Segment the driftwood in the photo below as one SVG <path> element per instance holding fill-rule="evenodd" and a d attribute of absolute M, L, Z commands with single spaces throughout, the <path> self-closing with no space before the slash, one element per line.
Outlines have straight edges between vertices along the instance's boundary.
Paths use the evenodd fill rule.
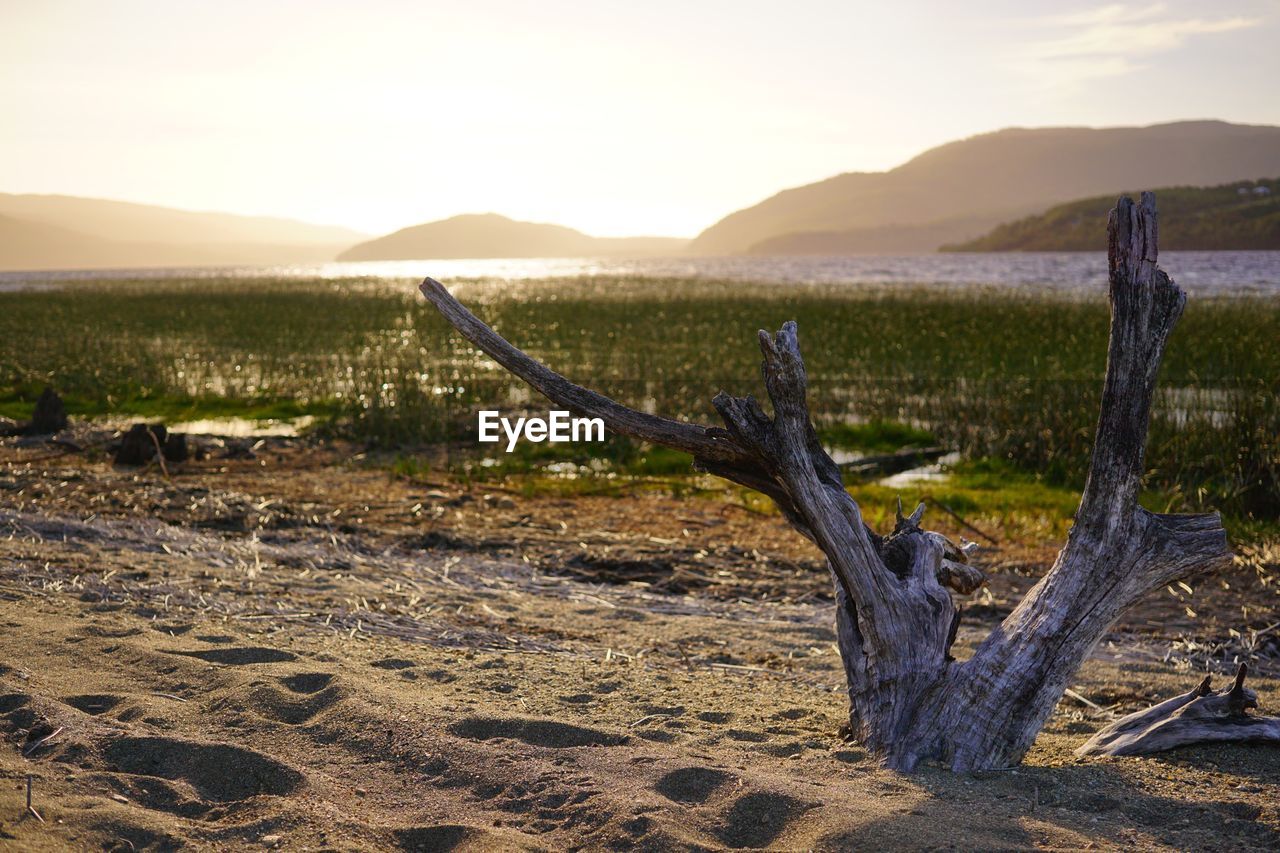
<path fill-rule="evenodd" d="M 1199 743 L 1257 741 L 1280 743 L 1280 717 L 1250 715 L 1249 710 L 1258 708 L 1256 692 L 1244 687 L 1247 665 L 1240 663 L 1232 687 L 1216 694 L 1211 689 L 1211 676 L 1207 676 L 1190 692 L 1124 717 L 1103 728 L 1075 752 L 1079 755 L 1110 755 L 1115 756 L 1148 754 Z"/>
<path fill-rule="evenodd" d="M 421 292 L 468 340 L 559 406 L 603 421 L 615 432 L 691 453 L 696 468 L 769 495 L 792 525 L 825 552 L 835 588 L 837 640 L 847 678 L 851 732 L 887 766 L 907 770 L 926 760 L 960 771 L 1008 767 L 1021 760 L 1081 664 L 1119 614 L 1149 592 L 1175 580 L 1227 565 L 1231 557 L 1218 514 L 1171 515 L 1150 513 L 1137 504 L 1152 394 L 1165 343 L 1183 308 L 1186 296 L 1156 265 L 1157 240 L 1154 196 L 1144 193 L 1140 206 L 1122 197 L 1109 220 L 1111 331 L 1102 407 L 1087 481 L 1068 541 L 1049 572 L 965 662 L 951 656 L 959 615 L 950 591 L 965 595 L 983 582 L 983 576 L 947 538 L 921 528 L 923 505 L 882 538 L 866 525 L 835 464 L 817 440 L 806 403 L 806 375 L 795 322 L 787 322 L 777 334 L 759 333 L 764 381 L 772 406 L 772 417 L 752 398 L 719 394 L 712 400 L 725 426 L 702 426 L 640 412 L 575 384 L 518 350 L 478 319 L 433 279 L 425 279 Z"/>

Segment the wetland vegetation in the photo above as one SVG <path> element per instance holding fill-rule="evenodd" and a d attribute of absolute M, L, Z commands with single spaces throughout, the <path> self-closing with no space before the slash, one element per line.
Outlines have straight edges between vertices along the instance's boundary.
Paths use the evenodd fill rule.
<path fill-rule="evenodd" d="M 762 394 L 754 331 L 797 319 L 809 372 L 811 409 L 827 443 L 871 453 L 934 443 L 960 450 L 973 477 L 997 469 L 1017 481 L 1077 488 L 1087 466 L 1105 359 L 1108 313 L 1105 299 L 979 289 L 771 285 L 691 280 L 608 277 L 511 282 L 472 280 L 451 285 L 483 319 L 527 352 L 579 382 L 641 409 L 717 424 L 710 400 L 719 389 Z M 58 288 L 0 293 L 0 416 L 24 418 L 47 383 L 62 392 L 72 415 L 145 417 L 175 421 L 215 417 L 276 418 L 316 417 L 316 427 L 401 452 L 401 467 L 413 470 L 421 447 L 449 448 L 442 463 L 475 476 L 498 477 L 555 464 L 645 476 L 669 476 L 685 469 L 684 458 L 615 438 L 603 445 L 543 446 L 508 456 L 488 448 L 489 464 L 476 462 L 475 410 L 542 411 L 546 407 L 516 380 L 476 353 L 420 299 L 413 280 L 153 279 L 69 284 Z M 1159 510 L 1218 508 L 1242 521 L 1267 522 L 1280 514 L 1280 350 L 1275 345 L 1280 298 L 1193 298 L 1167 349 L 1149 443 L 1147 484 Z"/>

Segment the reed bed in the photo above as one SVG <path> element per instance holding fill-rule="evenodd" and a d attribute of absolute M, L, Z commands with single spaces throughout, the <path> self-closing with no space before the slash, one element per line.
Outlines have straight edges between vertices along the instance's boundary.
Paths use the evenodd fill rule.
<path fill-rule="evenodd" d="M 453 283 L 461 297 L 507 338 L 573 379 L 638 408 L 714 423 L 710 400 L 719 389 L 762 395 L 754 331 L 797 319 L 810 377 L 811 409 L 819 426 L 838 434 L 842 425 L 873 422 L 905 424 L 973 458 L 997 458 L 1055 482 L 1078 485 L 1087 464 L 1105 360 L 1108 312 L 1104 297 L 965 289 L 807 286 L 619 278 L 582 278 L 523 282 L 471 281 Z M 73 413 L 156 415 L 170 417 L 323 415 L 327 426 L 382 446 L 474 441 L 476 408 L 543 409 L 543 403 L 449 329 L 417 295 L 412 280 L 205 279 L 89 282 L 49 290 L 0 293 L 0 413 L 21 416 L 46 382 L 64 392 Z M 1193 299 L 1168 348 L 1151 429 L 1148 486 L 1169 496 L 1170 510 L 1213 506 L 1264 520 L 1280 516 L 1280 346 L 1280 298 Z"/>

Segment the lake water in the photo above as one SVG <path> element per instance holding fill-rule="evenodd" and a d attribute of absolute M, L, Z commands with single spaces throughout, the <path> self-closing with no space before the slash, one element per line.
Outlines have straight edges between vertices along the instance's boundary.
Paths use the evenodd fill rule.
<path fill-rule="evenodd" d="M 920 285 L 947 287 L 978 286 L 1075 292 L 1105 292 L 1106 253 L 983 253 L 821 257 L 681 257 L 628 260 L 581 258 L 388 261 L 302 265 L 13 272 L 0 272 L 0 291 L 63 286 L 86 281 L 185 278 L 190 279 L 271 277 L 384 279 L 398 283 L 428 275 L 444 281 L 467 279 L 521 280 L 589 276 L 631 276 L 763 282 L 783 284 Z M 1280 294 L 1280 251 L 1165 252 L 1160 263 L 1187 291 L 1197 295 Z"/>

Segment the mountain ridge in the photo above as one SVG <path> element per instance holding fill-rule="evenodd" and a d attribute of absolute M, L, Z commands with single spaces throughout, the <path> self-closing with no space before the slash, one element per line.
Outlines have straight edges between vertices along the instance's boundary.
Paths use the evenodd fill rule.
<path fill-rule="evenodd" d="M 186 210 L 132 202 L 52 194 L 0 194 L 0 269 L 19 270 L 329 262 L 338 251 L 368 235 L 339 226 L 319 225 L 286 218 Z"/>
<path fill-rule="evenodd" d="M 1043 211 L 1047 206 L 1097 194 L 1117 192 L 1128 186 L 1210 185 L 1280 173 L 1280 126 L 1233 124 L 1216 120 L 1194 120 L 1135 127 L 1006 128 L 939 145 L 886 172 L 852 172 L 782 191 L 750 207 L 731 213 L 702 232 L 690 245 L 691 254 L 830 254 L 882 250 L 873 240 L 875 230 L 898 229 L 895 251 L 933 251 L 943 243 L 975 238 L 999 223 Z M 968 218 L 968 224 L 942 235 L 942 226 Z"/>
<path fill-rule="evenodd" d="M 944 143 L 884 172 L 848 172 L 814 183 L 784 189 L 753 206 L 729 214 L 691 240 L 661 237 L 599 238 L 562 225 L 518 221 L 498 214 L 463 214 L 374 237 L 346 228 L 281 218 L 189 210 L 76 196 L 0 193 L 0 269 L 38 269 L 312 263 L 340 260 L 376 260 L 547 257 L 638 257 L 660 255 L 782 255 L 928 252 L 978 239 L 997 226 L 1039 214 L 1056 205 L 1094 197 L 1115 196 L 1126 188 L 1212 186 L 1280 174 L 1280 127 L 1197 120 L 1132 127 L 1007 128 Z"/>

